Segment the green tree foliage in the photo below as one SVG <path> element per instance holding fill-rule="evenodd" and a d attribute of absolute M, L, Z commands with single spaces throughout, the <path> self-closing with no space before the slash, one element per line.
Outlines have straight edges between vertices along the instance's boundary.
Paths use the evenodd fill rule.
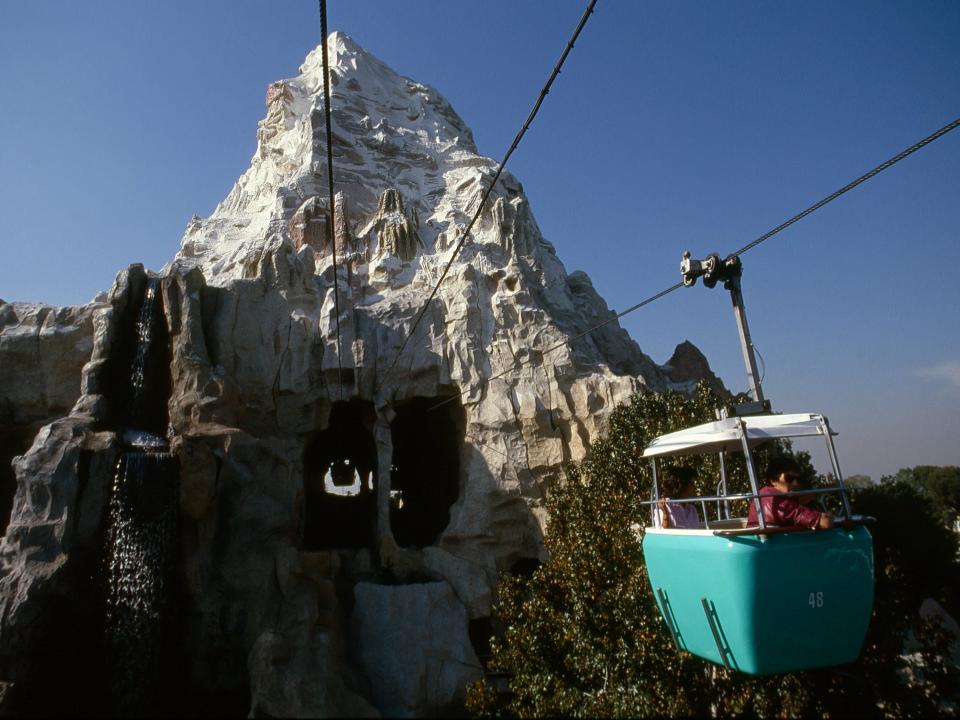
<path fill-rule="evenodd" d="M 878 518 L 871 528 L 874 544 L 875 584 L 874 612 L 863 655 L 852 672 L 867 682 L 880 699 L 889 715 L 900 717 L 943 714 L 937 703 L 938 697 L 955 697 L 959 691 L 957 673 L 943 658 L 948 653 L 947 640 L 933 626 L 920 622 L 917 613 L 924 598 L 932 597 L 956 616 L 960 606 L 960 567 L 957 562 L 958 536 L 938 521 L 940 514 L 937 505 L 909 482 L 892 481 L 875 486 L 855 489 L 851 495 L 855 511 Z M 904 689 L 902 679 L 907 670 L 900 656 L 905 638 L 911 630 L 925 642 L 923 649 L 927 679 L 919 679 L 912 687 Z M 856 710 L 856 698 L 843 697 L 844 706 Z"/>
<path fill-rule="evenodd" d="M 870 476 L 862 474 L 853 474 L 855 475 L 846 476 L 844 480 L 848 488 L 866 487 L 872 486 L 873 482 Z"/>
<path fill-rule="evenodd" d="M 496 612 L 505 632 L 492 643 L 491 670 L 510 674 L 509 693 L 501 694 L 484 681 L 469 688 L 468 707 L 474 714 L 525 717 L 566 716 L 578 717 L 695 716 L 742 714 L 759 717 L 879 715 L 878 701 L 888 715 L 921 716 L 940 712 L 939 695 L 952 691 L 955 675 L 941 663 L 931 662 L 924 687 L 903 685 L 900 655 L 906 631 L 916 624 L 916 611 L 923 597 L 934 596 L 950 608 L 949 588 L 957 586 L 956 541 L 939 523 L 929 523 L 930 503 L 914 489 L 890 496 L 881 485 L 858 490 L 856 510 L 877 516 L 877 598 L 875 614 L 862 659 L 850 667 L 758 678 L 728 672 L 685 653 L 677 653 L 652 597 L 638 535 L 649 516 L 641 501 L 649 497 L 652 479 L 641 449 L 655 436 L 712 419 L 720 400 L 703 384 L 694 395 L 642 393 L 613 412 L 607 437 L 593 446 L 587 462 L 567 469 L 567 478 L 552 491 L 547 502 L 550 520 L 545 540 L 550 559 L 530 577 L 503 576 Z M 733 491 L 748 488 L 742 459 L 727 464 Z M 700 478 L 717 478 L 716 458 L 695 458 Z M 901 510 L 917 511 L 925 528 L 915 534 Z M 942 656 L 942 636 L 927 641 L 933 661 Z M 807 455 L 796 453 L 809 475 L 816 475 Z M 716 488 L 700 486 L 700 494 L 713 494 Z"/>
<path fill-rule="evenodd" d="M 882 483 L 904 483 L 916 488 L 919 492 L 932 501 L 946 524 L 952 527 L 960 515 L 960 467 L 952 466 L 918 466 L 899 470 L 894 476 L 882 477 Z"/>

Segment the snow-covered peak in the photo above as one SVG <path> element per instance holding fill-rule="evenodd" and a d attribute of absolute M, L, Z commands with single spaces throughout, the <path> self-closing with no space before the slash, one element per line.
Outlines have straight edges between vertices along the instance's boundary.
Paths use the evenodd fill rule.
<path fill-rule="evenodd" d="M 384 191 L 393 187 L 401 193 L 408 211 L 416 213 L 425 223 L 422 235 L 425 250 L 432 251 L 437 237 L 465 218 L 474 209 L 485 178 L 495 171 L 495 161 L 478 155 L 471 132 L 444 97 L 432 87 L 401 76 L 341 32 L 333 32 L 327 40 L 331 66 L 331 94 L 335 189 L 348 199 L 348 224 L 355 229 L 367 223 L 377 207 L 377 200 Z M 327 187 L 322 51 L 319 46 L 309 53 L 296 78 L 271 83 L 266 92 L 267 115 L 257 127 L 258 147 L 250 167 L 209 218 L 192 220 L 183 238 L 179 258 L 201 264 L 210 282 L 218 284 L 243 275 L 246 258 L 259 254 L 266 242 L 287 235 L 289 221 L 296 209 L 313 196 L 326 203 Z"/>
<path fill-rule="evenodd" d="M 258 147 L 249 168 L 208 219 L 193 218 L 184 236 L 177 261 L 201 266 L 208 284 L 224 286 L 239 278 L 263 277 L 264 258 L 285 247 L 297 253 L 325 298 L 321 307 L 302 311 L 319 318 L 323 333 L 335 338 L 331 235 L 352 285 L 343 285 L 343 304 L 404 336 L 442 274 L 446 279 L 436 295 L 437 326 L 454 333 L 453 317 L 471 326 L 457 342 L 465 345 L 463 360 L 450 361 L 469 385 L 489 360 L 477 359 L 488 353 L 497 356 L 497 366 L 529 344 L 534 350 L 555 346 L 610 317 L 612 313 L 582 274 L 569 276 L 551 244 L 542 237 L 520 183 L 507 171 L 500 176 L 468 240 L 447 274 L 444 270 L 497 169 L 496 161 L 478 154 L 470 130 L 437 89 L 400 75 L 338 31 L 327 38 L 331 69 L 334 209 L 329 208 L 322 51 L 319 46 L 308 55 L 297 77 L 269 84 L 266 95 L 267 113 L 257 129 Z M 607 324 L 550 360 L 584 367 L 599 362 L 628 377 L 641 376 L 658 387 L 665 382 L 660 371 L 617 324 Z M 431 343 L 446 342 L 433 331 Z"/>
<path fill-rule="evenodd" d="M 476 153 L 471 132 L 443 96 L 432 87 L 402 76 L 354 42 L 350 37 L 341 32 L 332 32 L 326 41 L 332 71 L 333 105 L 336 109 L 338 96 L 345 100 L 353 93 L 376 113 L 370 116 L 370 125 L 377 129 L 386 126 L 406 135 L 416 135 L 426 140 L 460 145 L 465 150 Z M 323 76 L 322 71 L 322 48 L 319 46 L 310 52 L 300 68 L 300 75 L 297 79 L 308 93 L 319 98 L 314 105 L 322 111 Z"/>

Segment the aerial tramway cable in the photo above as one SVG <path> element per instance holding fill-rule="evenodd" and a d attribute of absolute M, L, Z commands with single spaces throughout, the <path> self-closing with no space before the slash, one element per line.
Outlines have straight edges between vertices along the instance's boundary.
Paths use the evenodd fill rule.
<path fill-rule="evenodd" d="M 727 256 L 727 259 L 740 256 L 774 236 L 790 226 L 919 150 L 960 126 L 960 117 L 892 157 L 856 179 L 764 234 Z M 513 363 L 505 370 L 487 379 L 485 385 L 518 369 L 538 358 L 542 359 L 546 355 L 579 339 L 667 295 L 684 286 L 683 282 L 679 282 L 649 297 L 566 341 L 561 342 L 545 350 Z M 432 406 L 429 410 L 433 410 L 462 396 L 465 390 Z"/>
<path fill-rule="evenodd" d="M 329 208 L 328 237 L 332 253 L 334 284 L 334 300 L 336 320 L 339 399 L 343 400 L 343 389 L 341 345 L 338 280 L 338 268 L 336 250 L 336 241 L 334 228 L 335 222 L 335 204 L 333 180 L 331 109 L 328 49 L 327 48 L 327 25 L 326 0 L 319 0 L 321 20 L 321 38 L 324 85 L 327 167 L 329 199 Z"/>
<path fill-rule="evenodd" d="M 410 339 L 413 335 L 470 233 L 509 159 L 534 119 L 567 57 L 593 10 L 597 0 L 590 0 L 576 28 L 538 97 L 526 120 L 499 164 L 495 174 L 483 194 L 471 220 L 466 227 L 450 258 L 423 307 L 418 314 L 410 331 L 405 338 L 388 371 L 395 367 Z"/>
<path fill-rule="evenodd" d="M 891 158 L 788 220 L 780 225 L 727 256 L 727 259 L 741 255 L 770 238 L 849 191 L 946 134 L 960 125 L 960 117 L 930 135 L 899 153 Z"/>

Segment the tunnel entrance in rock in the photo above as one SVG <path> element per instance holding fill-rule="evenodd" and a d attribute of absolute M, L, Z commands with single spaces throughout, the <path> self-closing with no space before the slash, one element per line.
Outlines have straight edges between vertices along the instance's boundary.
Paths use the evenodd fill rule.
<path fill-rule="evenodd" d="M 449 523 L 449 509 L 459 496 L 460 456 L 465 430 L 465 415 L 459 400 L 442 397 L 422 397 L 413 399 L 399 406 L 391 426 L 393 450 L 391 474 L 391 497 L 390 518 L 393 535 L 399 545 L 405 547 L 423 547 L 433 544 Z"/>
<path fill-rule="evenodd" d="M 0 426 L 0 536 L 4 535 L 10 520 L 16 487 L 16 476 L 11 463 L 14 457 L 24 454 L 29 448 L 33 439 L 37 432 L 37 426 Z"/>
<path fill-rule="evenodd" d="M 328 426 L 309 443 L 304 453 L 304 525 L 302 549 L 308 551 L 340 549 L 374 548 L 376 534 L 376 491 L 377 455 L 373 432 L 376 415 L 373 403 L 357 400 L 335 403 L 331 411 Z"/>

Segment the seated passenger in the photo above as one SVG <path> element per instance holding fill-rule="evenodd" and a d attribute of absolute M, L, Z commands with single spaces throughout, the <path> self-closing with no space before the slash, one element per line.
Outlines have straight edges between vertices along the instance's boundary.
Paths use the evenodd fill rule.
<path fill-rule="evenodd" d="M 697 475 L 694 469 L 687 467 L 669 468 L 660 484 L 663 493 L 654 512 L 655 516 L 655 526 L 663 528 L 699 528 L 700 522 L 698 511 L 693 503 L 684 503 L 670 502 L 671 498 L 678 499 L 693 497 L 696 493 L 695 480 Z"/>
<path fill-rule="evenodd" d="M 791 457 L 781 456 L 772 459 L 767 467 L 766 476 L 767 485 L 759 490 L 765 523 L 770 526 L 799 526 L 811 529 L 826 529 L 833 526 L 832 516 L 806 507 L 798 499 L 804 496 L 777 496 L 777 493 L 796 491 L 802 489 L 799 465 Z M 751 498 L 749 502 L 748 525 L 758 525 L 756 504 Z"/>

